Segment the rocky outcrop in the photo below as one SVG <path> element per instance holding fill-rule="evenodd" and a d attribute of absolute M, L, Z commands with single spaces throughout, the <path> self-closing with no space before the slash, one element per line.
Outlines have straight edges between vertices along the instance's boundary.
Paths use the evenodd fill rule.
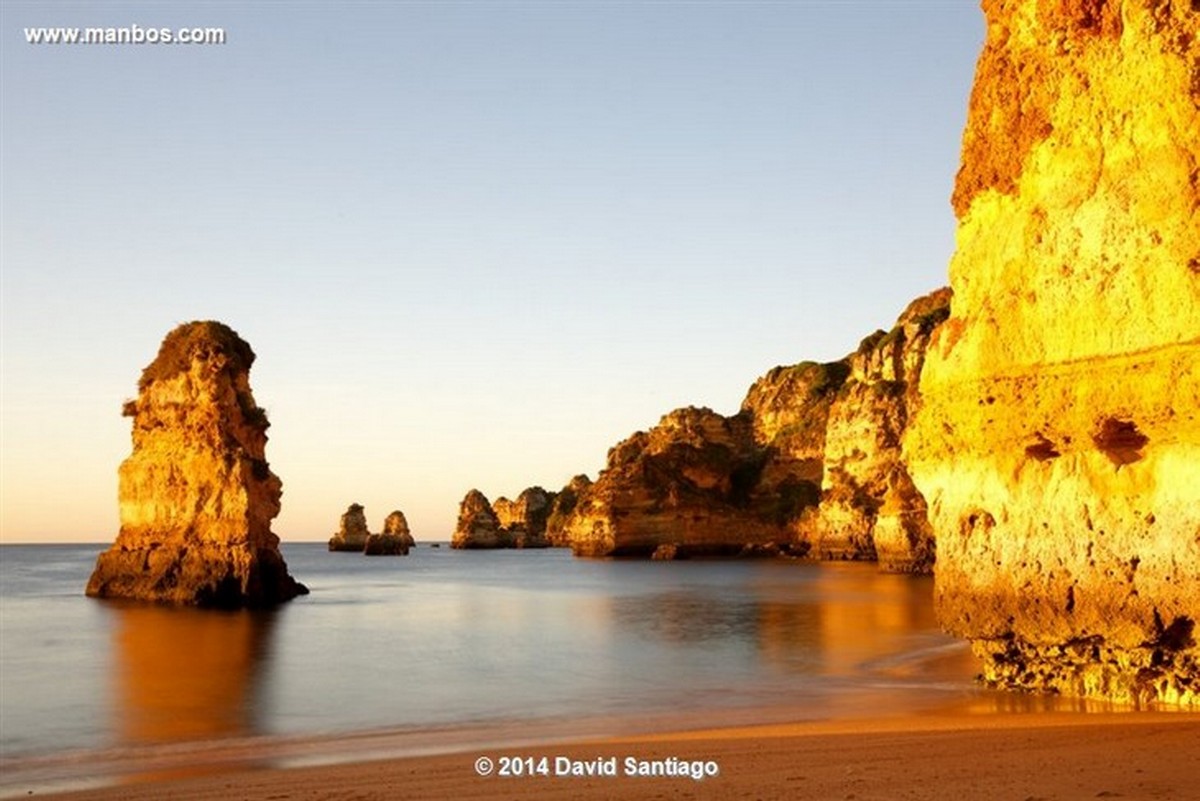
<path fill-rule="evenodd" d="M 921 405 L 903 443 L 910 474 L 926 500 L 937 543 L 936 597 L 939 614 L 947 629 L 971 639 L 992 683 L 1135 702 L 1167 701 L 1200 706 L 1200 501 L 1200 94 L 1200 9 L 1191 0 L 987 0 L 988 33 L 973 89 L 954 199 L 959 225 L 950 274 L 954 295 L 953 314 L 934 336 L 920 380 Z"/>
<path fill-rule="evenodd" d="M 406 517 L 400 510 L 394 510 L 385 519 L 383 529 L 383 534 L 393 535 L 399 538 L 407 548 L 411 548 L 416 547 L 415 539 L 411 533 Z"/>
<path fill-rule="evenodd" d="M 828 559 L 877 559 L 888 570 L 928 572 L 935 552 L 922 497 L 911 482 L 901 455 L 901 442 L 930 335 L 948 314 L 949 290 L 940 290 L 912 302 L 889 332 L 877 331 L 846 359 L 827 363 L 808 362 L 773 369 L 752 384 L 738 414 L 727 418 L 707 409 L 683 408 L 664 417 L 656 428 L 635 434 L 609 451 L 608 464 L 594 485 L 581 481 L 561 493 L 573 509 L 550 520 L 551 541 L 567 540 L 578 555 L 643 555 L 664 559 L 710 554 L 750 556 L 806 556 Z"/>
<path fill-rule="evenodd" d="M 513 540 L 501 527 L 500 523 L 487 498 L 476 489 L 471 489 L 461 503 L 456 528 L 451 541 L 451 547 L 461 549 L 488 549 L 512 547 Z"/>
<path fill-rule="evenodd" d="M 567 523 L 577 504 L 580 496 L 591 486 L 592 482 L 587 475 L 580 474 L 575 476 L 555 495 L 551 505 L 551 510 L 546 522 L 546 539 L 551 547 L 569 547 L 570 541 Z"/>
<path fill-rule="evenodd" d="M 824 434 L 822 495 L 816 517 L 815 549 L 821 559 L 876 559 L 884 570 L 903 572 L 930 572 L 935 558 L 934 538 L 926 516 L 924 499 L 913 485 L 901 452 L 901 439 L 917 399 L 918 381 L 930 335 L 948 315 L 951 292 L 945 288 L 911 302 L 890 331 L 880 330 L 863 340 L 857 351 L 848 358 L 849 376 L 830 402 Z"/>
<path fill-rule="evenodd" d="M 749 418 L 745 414 L 727 418 L 707 409 L 690 407 L 669 413 L 649 432 L 638 432 L 609 451 L 607 466 L 593 485 L 581 493 L 565 526 L 572 548 L 578 556 L 649 556 L 662 546 L 672 546 L 671 555 L 737 553 L 747 543 L 767 543 L 779 538 L 779 527 L 761 519 L 753 507 L 752 492 L 762 473 L 764 451 L 755 443 Z"/>
<path fill-rule="evenodd" d="M 335 551 L 363 552 L 370 534 L 367 524 L 363 505 L 355 503 L 349 506 L 347 510 L 341 517 L 338 531 L 328 540 L 328 550 Z"/>
<path fill-rule="evenodd" d="M 268 422 L 265 412 L 257 406 L 249 385 L 249 371 L 255 356 L 249 345 L 225 324 L 209 321 L 184 324 L 167 334 L 154 361 L 142 372 L 137 399 L 125 403 L 124 414 L 133 419 L 132 453 L 119 467 L 120 531 L 113 546 L 101 554 L 86 589 L 88 596 L 147 600 L 174 604 L 228 607 L 273 605 L 308 591 L 289 574 L 270 524 L 279 512 L 282 484 L 265 459 Z"/>
<path fill-rule="evenodd" d="M 362 553 L 369 556 L 380 555 L 407 555 L 411 547 L 416 547 L 409 531 L 406 518 L 401 511 L 395 510 L 385 520 L 383 532 L 368 534 Z"/>
<path fill-rule="evenodd" d="M 514 502 L 502 496 L 491 505 L 500 527 L 515 548 L 545 548 L 550 544 L 546 536 L 547 521 L 552 509 L 554 495 L 537 486 L 524 490 Z"/>

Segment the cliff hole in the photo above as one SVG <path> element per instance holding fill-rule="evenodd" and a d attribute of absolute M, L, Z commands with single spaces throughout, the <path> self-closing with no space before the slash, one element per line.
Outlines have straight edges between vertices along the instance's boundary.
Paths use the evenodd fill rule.
<path fill-rule="evenodd" d="M 1026 447 L 1025 452 L 1028 457 L 1040 461 L 1044 461 L 1051 460 L 1060 456 L 1060 452 L 1051 441 L 1044 436 L 1040 431 L 1035 435 L 1036 441 Z"/>
<path fill-rule="evenodd" d="M 1102 420 L 1096 433 L 1092 437 L 1095 444 L 1115 465 L 1119 466 L 1139 461 L 1145 455 L 1141 452 L 1149 440 L 1132 421 L 1125 421 L 1110 417 Z"/>

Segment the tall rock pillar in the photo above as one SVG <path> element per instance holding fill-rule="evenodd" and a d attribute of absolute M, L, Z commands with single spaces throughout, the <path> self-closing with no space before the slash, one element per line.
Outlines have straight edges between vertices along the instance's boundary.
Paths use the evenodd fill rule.
<path fill-rule="evenodd" d="M 133 451 L 119 468 L 120 531 L 114 545 L 100 555 L 86 590 L 89 596 L 138 599 L 178 604 L 229 607 L 272 605 L 308 591 L 289 574 L 269 523 L 280 512 L 281 483 L 265 459 L 268 419 L 255 402 L 247 378 L 255 356 L 249 345 L 227 326 L 212 321 L 183 324 L 166 336 L 154 361 L 142 372 L 137 399 L 126 404 L 124 414 L 133 418 Z"/>

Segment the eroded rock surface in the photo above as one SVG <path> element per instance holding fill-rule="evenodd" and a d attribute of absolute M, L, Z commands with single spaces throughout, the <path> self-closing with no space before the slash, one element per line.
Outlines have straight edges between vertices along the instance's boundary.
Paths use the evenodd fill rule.
<path fill-rule="evenodd" d="M 921 406 L 904 442 L 910 473 L 926 499 L 937 542 L 936 592 L 939 615 L 949 630 L 971 639 L 992 683 L 1124 701 L 1200 704 L 1200 653 L 1196 628 L 1200 613 L 1200 8 L 1193 0 L 987 0 L 988 33 L 973 89 L 954 204 L 960 222 L 952 265 L 953 314 L 934 336 L 920 381 Z"/>
<path fill-rule="evenodd" d="M 155 359 L 142 373 L 137 399 L 126 403 L 123 413 L 133 419 L 132 453 L 119 467 L 120 531 L 113 546 L 101 554 L 86 589 L 89 596 L 146 600 L 176 604 L 229 607 L 273 605 L 308 591 L 289 574 L 270 524 L 280 509 L 281 483 L 264 458 L 268 424 L 265 412 L 256 405 L 249 383 L 249 371 L 255 356 L 249 345 L 223 323 L 207 321 L 181 325 L 166 336 Z"/>
<path fill-rule="evenodd" d="M 406 547 L 411 548 L 416 546 L 415 540 L 411 532 L 406 518 L 402 511 L 398 510 L 394 510 L 385 519 L 383 529 L 383 533 L 399 537 Z"/>

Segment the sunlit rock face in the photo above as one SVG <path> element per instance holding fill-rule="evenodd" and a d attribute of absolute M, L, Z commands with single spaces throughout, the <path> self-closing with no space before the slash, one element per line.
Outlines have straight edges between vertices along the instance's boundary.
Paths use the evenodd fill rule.
<path fill-rule="evenodd" d="M 739 411 L 751 421 L 752 440 L 762 451 L 763 466 L 754 491 L 755 505 L 765 517 L 784 530 L 776 538 L 801 553 L 819 554 L 812 548 L 819 535 L 817 509 L 823 479 L 827 427 L 832 403 L 850 374 L 850 366 L 846 360 L 827 363 L 803 362 L 795 365 L 775 367 L 755 381 L 749 389 Z"/>
<path fill-rule="evenodd" d="M 546 523 L 546 537 L 548 544 L 552 547 L 569 547 L 570 543 L 567 522 L 574 511 L 580 496 L 591 486 L 592 482 L 587 475 L 581 474 L 575 476 L 554 496 Z"/>
<path fill-rule="evenodd" d="M 500 526 L 512 541 L 513 548 L 544 548 L 550 545 L 546 535 L 547 520 L 552 510 L 554 494 L 535 486 L 524 490 L 515 501 L 501 497 L 491 505 Z"/>
<path fill-rule="evenodd" d="M 660 546 L 673 546 L 677 555 L 735 553 L 747 545 L 774 542 L 780 528 L 767 525 L 753 512 L 751 492 L 762 470 L 762 451 L 754 442 L 749 419 L 743 415 L 727 418 L 707 409 L 689 407 L 669 413 L 649 432 L 638 432 L 609 450 L 607 465 L 595 483 L 582 492 L 565 526 L 572 549 L 580 556 L 652 555 Z"/>
<path fill-rule="evenodd" d="M 416 546 L 415 540 L 411 532 L 405 515 L 399 510 L 394 510 L 385 519 L 382 533 L 398 537 L 407 548 L 412 548 Z"/>
<path fill-rule="evenodd" d="M 953 203 L 959 219 L 957 251 L 951 263 L 952 316 L 935 334 L 920 381 L 922 404 L 904 442 L 911 475 L 926 499 L 937 542 L 936 592 L 939 615 L 949 630 L 970 638 L 986 662 L 986 677 L 994 683 L 1125 701 L 1200 704 L 1200 406 L 1200 9 L 1194 0 L 987 0 L 987 42 L 977 69 Z"/>
<path fill-rule="evenodd" d="M 350 505 L 340 519 L 338 531 L 328 540 L 328 547 L 330 551 L 339 551 L 362 552 L 370 535 L 366 519 L 364 507 L 359 504 L 355 503 Z"/>
<path fill-rule="evenodd" d="M 401 511 L 397 510 L 389 514 L 385 520 L 383 532 L 367 534 L 362 553 L 369 556 L 386 555 L 407 555 L 410 548 L 416 546 L 409 530 L 406 518 Z"/>
<path fill-rule="evenodd" d="M 461 549 L 480 549 L 512 547 L 512 540 L 508 533 L 502 530 L 500 523 L 487 498 L 478 489 L 471 489 L 461 503 L 456 528 L 451 541 L 451 547 Z"/>
<path fill-rule="evenodd" d="M 924 499 L 913 485 L 901 452 L 901 440 L 917 398 L 918 381 L 930 335 L 949 314 L 950 290 L 942 289 L 911 302 L 890 331 L 880 330 L 863 340 L 857 351 L 848 357 L 849 376 L 832 398 L 825 425 L 823 459 L 824 471 L 820 504 L 817 511 L 815 545 L 816 555 L 824 559 L 876 559 L 884 570 L 899 572 L 930 572 L 935 560 L 934 538 L 926 516 Z"/>
<path fill-rule="evenodd" d="M 269 523 L 280 511 L 281 483 L 265 460 L 268 420 L 255 402 L 249 386 L 249 371 L 255 357 L 249 345 L 223 324 L 209 321 L 184 324 L 167 335 L 156 358 L 141 374 L 138 399 L 126 403 L 124 413 L 133 418 L 133 451 L 119 468 L 120 531 L 114 546 L 100 555 L 86 590 L 89 596 L 148 600 L 178 604 L 231 607 L 272 605 L 308 591 L 290 576 Z"/>

